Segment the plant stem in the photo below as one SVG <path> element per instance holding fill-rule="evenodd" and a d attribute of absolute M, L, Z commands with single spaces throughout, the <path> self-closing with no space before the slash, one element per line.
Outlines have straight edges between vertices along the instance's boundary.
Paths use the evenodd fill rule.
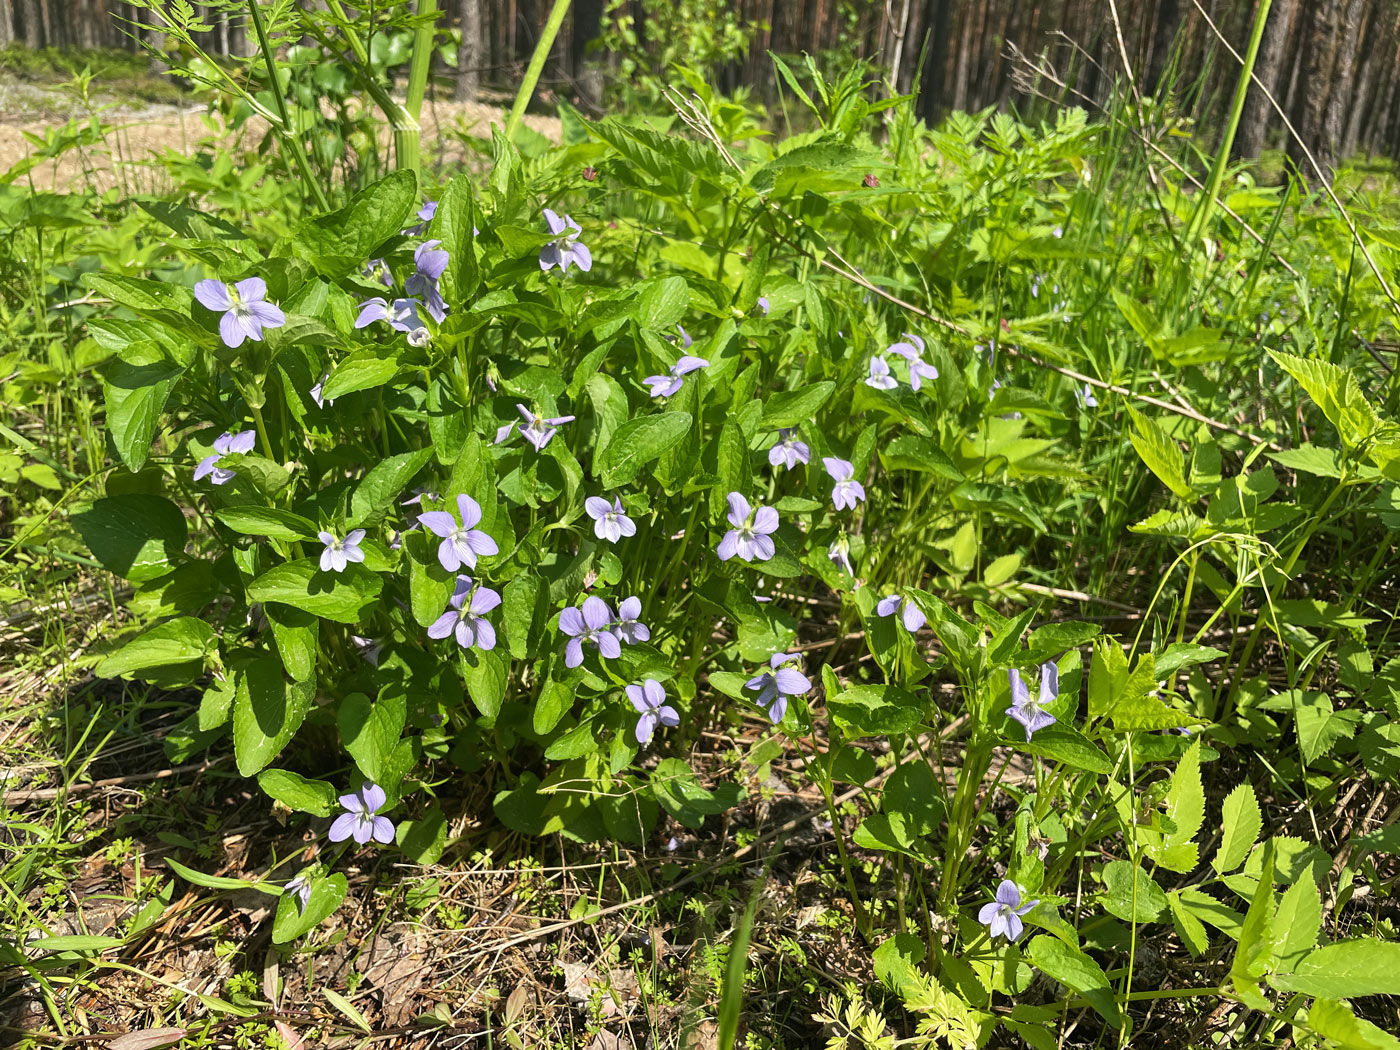
<path fill-rule="evenodd" d="M 398 168 L 410 167 L 416 171 L 420 170 L 421 127 L 419 120 L 426 85 L 432 61 L 438 8 L 437 0 L 418 0 L 417 14 L 424 19 L 417 29 L 411 62 L 404 109 L 412 119 L 412 125 L 394 129 L 394 138 Z"/>
<path fill-rule="evenodd" d="M 544 27 L 515 99 L 504 130 L 506 141 L 512 141 L 520 124 L 529 101 L 533 94 L 544 65 L 569 7 L 570 0 L 556 0 Z"/>

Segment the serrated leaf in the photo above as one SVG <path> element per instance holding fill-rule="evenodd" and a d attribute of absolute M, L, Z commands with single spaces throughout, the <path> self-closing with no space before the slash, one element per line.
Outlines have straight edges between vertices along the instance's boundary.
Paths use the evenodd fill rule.
<path fill-rule="evenodd" d="M 1262 828 L 1262 815 L 1252 786 L 1247 782 L 1239 785 L 1226 797 L 1222 806 L 1222 840 L 1212 865 L 1218 873 L 1223 874 L 1233 871 L 1244 863 L 1255 843 Z"/>
<path fill-rule="evenodd" d="M 1400 942 L 1364 939 L 1333 942 L 1307 953 L 1291 972 L 1276 972 L 1270 975 L 1269 982 L 1274 988 L 1334 999 L 1350 998 L 1369 995 L 1400 995 Z"/>
<path fill-rule="evenodd" d="M 1175 495 L 1184 500 L 1192 500 L 1196 496 L 1186 479 L 1184 453 L 1155 421 L 1129 407 L 1134 429 L 1129 433 L 1130 441 L 1144 463 Z"/>
<path fill-rule="evenodd" d="M 1198 859 L 1198 847 L 1193 840 L 1203 823 L 1205 811 L 1205 794 L 1200 772 L 1200 741 L 1194 739 L 1173 772 L 1166 800 L 1166 817 L 1172 828 L 1166 835 L 1163 845 L 1154 858 L 1160 866 L 1172 871 L 1187 872 L 1195 867 Z M 1148 849 L 1149 855 L 1155 851 Z"/>

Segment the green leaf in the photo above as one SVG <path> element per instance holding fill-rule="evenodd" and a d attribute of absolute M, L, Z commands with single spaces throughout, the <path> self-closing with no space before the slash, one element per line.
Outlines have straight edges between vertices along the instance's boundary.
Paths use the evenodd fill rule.
<path fill-rule="evenodd" d="M 1400 1050 L 1400 1040 L 1368 1021 L 1357 1017 L 1349 1005 L 1338 1001 L 1319 998 L 1307 1010 L 1307 1025 L 1316 1033 L 1343 1050 Z"/>
<path fill-rule="evenodd" d="M 1336 712 L 1329 697 L 1319 692 L 1294 690 L 1296 723 L 1299 743 L 1306 763 L 1311 763 L 1331 750 L 1340 739 L 1353 737 L 1360 716 L 1359 712 L 1347 710 Z"/>
<path fill-rule="evenodd" d="M 217 638 L 210 624 L 194 617 L 183 616 L 149 628 L 138 637 L 104 658 L 93 671 L 98 678 L 122 677 L 181 684 L 192 681 L 203 671 L 207 656 L 217 650 Z"/>
<path fill-rule="evenodd" d="M 827 708 L 834 719 L 844 727 L 849 738 L 884 736 L 897 733 L 906 733 L 921 722 L 923 714 L 919 701 L 912 694 L 891 685 L 863 685 L 850 688 L 827 700 Z"/>
<path fill-rule="evenodd" d="M 1154 673 L 1160 682 L 1184 667 L 1193 666 L 1217 661 L 1227 655 L 1224 651 L 1212 647 L 1189 643 L 1175 643 L 1167 646 L 1161 653 L 1156 654 L 1154 662 Z"/>
<path fill-rule="evenodd" d="M 1280 351 L 1268 350 L 1270 356 L 1294 378 L 1337 430 L 1344 446 L 1355 450 L 1367 443 L 1381 427 L 1380 419 L 1360 389 L 1354 372 L 1326 361 L 1306 359 Z"/>
<path fill-rule="evenodd" d="M 386 695 L 374 703 L 363 693 L 353 693 L 340 700 L 337 722 L 343 746 L 356 762 L 360 769 L 370 780 L 380 783 L 384 781 L 384 765 L 398 744 L 406 719 L 406 699 L 402 693 Z"/>
<path fill-rule="evenodd" d="M 552 732 L 572 706 L 574 695 L 569 687 L 558 681 L 551 680 L 546 682 L 542 688 L 533 713 L 532 728 L 537 735 L 544 736 Z"/>
<path fill-rule="evenodd" d="M 921 939 L 911 933 L 900 933 L 886 940 L 872 953 L 871 960 L 876 977 L 891 991 L 901 991 L 924 958 L 927 951 Z"/>
<path fill-rule="evenodd" d="M 206 888 L 224 890 L 239 890 L 259 887 L 259 883 L 244 879 L 210 875 L 188 867 L 172 858 L 165 858 L 166 865 L 178 875 L 192 884 Z M 277 890 L 270 889 L 274 894 Z"/>
<path fill-rule="evenodd" d="M 106 424 L 116 450 L 129 470 L 137 472 L 142 469 L 152 448 L 159 419 L 183 369 L 166 361 L 139 365 L 116 360 L 104 370 L 103 387 L 106 410 Z"/>
<path fill-rule="evenodd" d="M 683 319 L 688 308 L 690 295 L 688 286 L 684 278 L 676 276 L 649 279 L 641 284 L 637 298 L 634 316 L 639 327 L 656 331 L 668 331 Z"/>
<path fill-rule="evenodd" d="M 1129 436 L 1132 444 L 1145 464 L 1174 494 L 1185 500 L 1194 500 L 1195 494 L 1186 480 L 1184 455 L 1178 446 L 1155 421 L 1128 407 L 1134 426 Z"/>
<path fill-rule="evenodd" d="M 1122 1016 L 1106 974 L 1095 960 L 1083 952 L 1053 936 L 1039 935 L 1030 942 L 1026 950 L 1029 961 L 1038 969 L 1083 997 L 1103 1019 L 1116 1029 L 1122 1025 Z"/>
<path fill-rule="evenodd" d="M 1100 774 L 1110 774 L 1113 769 L 1113 763 L 1104 752 L 1085 736 L 1068 725 L 1054 724 L 1034 733 L 1032 740 L 1024 742 L 1017 740 L 1014 745 L 1017 749 L 1076 768 Z"/>
<path fill-rule="evenodd" d="M 738 785 L 730 783 L 720 784 L 712 791 L 702 786 L 688 765 L 682 759 L 668 758 L 660 761 L 652 774 L 651 783 L 659 804 L 686 828 L 699 829 L 707 816 L 717 815 L 734 807 L 744 793 Z"/>
<path fill-rule="evenodd" d="M 1296 879 L 1280 899 L 1273 919 L 1274 945 L 1272 969 L 1292 971 L 1316 945 L 1322 922 L 1322 907 L 1318 886 L 1310 874 Z"/>
<path fill-rule="evenodd" d="M 1400 995 L 1400 942 L 1365 939 L 1338 941 L 1318 948 L 1304 956 L 1291 972 L 1276 972 L 1270 975 L 1269 982 L 1274 988 L 1333 999 L 1351 998 L 1370 995 Z"/>
<path fill-rule="evenodd" d="M 927 438 L 916 435 L 903 435 L 889 442 L 880 449 L 879 454 L 882 463 L 887 470 L 908 470 L 929 473 L 957 482 L 964 481 L 964 475 L 939 445 Z"/>
<path fill-rule="evenodd" d="M 323 618 L 346 624 L 356 624 L 362 611 L 374 602 L 382 587 L 382 581 L 378 575 L 357 564 L 350 564 L 344 572 L 322 572 L 316 559 L 308 558 L 275 566 L 248 583 L 247 594 L 252 601 L 279 602 Z"/>
<path fill-rule="evenodd" d="M 352 393 L 382 386 L 397 375 L 400 369 L 400 354 L 386 354 L 380 349 L 368 349 L 353 352 L 339 362 L 324 383 L 322 394 L 323 399 L 330 400 Z"/>
<path fill-rule="evenodd" d="M 98 561 L 111 572 L 136 582 L 154 579 L 170 571 L 171 564 L 181 558 L 189 536 L 186 521 L 179 507 L 164 497 L 141 493 L 128 493 L 100 499 L 72 517 L 72 523 Z"/>
<path fill-rule="evenodd" d="M 507 669 L 499 654 L 494 650 L 473 650 L 468 657 L 468 665 L 465 680 L 468 695 L 477 708 L 486 718 L 489 724 L 493 724 L 503 704 L 508 685 Z"/>
<path fill-rule="evenodd" d="M 233 732 L 236 763 L 240 774 L 248 778 L 263 769 L 282 749 L 300 726 L 312 704 L 315 686 L 286 682 L 279 660 L 267 654 L 262 654 L 246 662 L 239 670 L 233 705 Z"/>
<path fill-rule="evenodd" d="M 272 937 L 273 943 L 284 944 L 301 936 L 319 924 L 340 906 L 348 891 L 348 881 L 345 875 L 336 873 L 327 877 L 323 876 L 313 879 L 305 910 L 301 910 L 296 895 L 284 893 L 279 902 L 273 925 Z"/>
<path fill-rule="evenodd" d="M 58 935 L 47 937 L 40 937 L 26 942 L 26 947 L 42 951 L 67 952 L 99 952 L 125 944 L 123 938 L 91 935 Z"/>
<path fill-rule="evenodd" d="M 1205 811 L 1205 796 L 1200 771 L 1200 740 L 1193 740 L 1173 772 L 1166 800 L 1166 818 L 1173 827 L 1168 832 L 1160 849 L 1148 848 L 1148 853 L 1161 867 L 1178 872 L 1188 872 L 1196 866 L 1199 846 L 1193 841 L 1203 822 Z"/>
<path fill-rule="evenodd" d="M 1237 990 L 1245 994 L 1257 991 L 1257 982 L 1269 965 L 1273 951 L 1272 923 L 1274 914 L 1273 883 L 1274 853 L 1271 840 L 1265 845 L 1261 879 L 1243 921 L 1231 970 L 1231 979 Z"/>
<path fill-rule="evenodd" d="M 308 540 L 316 537 L 318 530 L 315 524 L 301 515 L 277 508 L 244 505 L 224 508 L 215 511 L 215 517 L 222 523 L 239 534 L 291 541 Z"/>
<path fill-rule="evenodd" d="M 337 797 L 336 788 L 326 781 L 308 779 L 292 771 L 277 769 L 266 769 L 258 774 L 259 785 L 268 796 L 295 811 L 308 813 L 317 817 L 329 817 L 333 811 Z"/>
<path fill-rule="evenodd" d="M 417 864 L 435 865 L 441 857 L 447 841 L 446 820 L 441 810 L 431 806 L 420 819 L 400 821 L 396 827 L 396 843 L 407 857 Z"/>
<path fill-rule="evenodd" d="M 264 603 L 263 610 L 268 619 L 278 653 L 289 676 L 295 681 L 312 683 L 314 678 L 319 634 L 319 621 L 311 614 L 274 602 Z"/>
<path fill-rule="evenodd" d="M 1103 870 L 1104 891 L 1100 896 L 1104 909 L 1126 922 L 1146 923 L 1158 920 L 1167 907 L 1166 894 L 1147 872 L 1128 861 L 1119 860 L 1108 863 Z"/>
<path fill-rule="evenodd" d="M 791 428 L 803 424 L 811 425 L 814 421 L 818 410 L 828 401 L 835 389 L 835 382 L 823 381 L 790 391 L 780 391 L 771 395 L 765 403 L 761 423 L 763 429 Z"/>
<path fill-rule="evenodd" d="M 440 279 L 442 293 L 447 302 L 465 305 L 471 302 L 480 283 L 474 243 L 475 203 L 471 177 L 463 172 L 453 177 L 439 197 L 437 207 L 424 239 L 440 239 L 442 249 L 448 252 L 448 265 Z"/>
<path fill-rule="evenodd" d="M 1342 477 L 1345 459 L 1339 450 L 1321 447 L 1310 444 L 1304 444 L 1299 447 L 1268 455 L 1271 460 L 1288 469 L 1317 476 L 1338 479 Z"/>
<path fill-rule="evenodd" d="M 356 486 L 351 497 L 350 514 L 347 526 L 351 528 L 376 525 L 396 509 L 399 497 L 410 482 L 433 456 L 433 450 L 428 448 L 388 457 L 371 468 Z"/>
<path fill-rule="evenodd" d="M 604 488 L 611 489 L 627 484 L 635 478 L 643 466 L 682 440 L 693 424 L 692 415 L 684 412 L 663 412 L 630 420 L 617 429 L 607 447 L 599 457 L 598 469 Z"/>
<path fill-rule="evenodd" d="M 295 257 L 307 259 L 323 276 L 333 278 L 342 277 L 360 268 L 379 246 L 399 233 L 418 199 L 418 179 L 414 170 L 406 168 L 394 172 L 356 194 L 346 206 L 332 213 L 307 220 L 296 230 L 292 252 Z"/>
<path fill-rule="evenodd" d="M 502 607 L 502 625 L 508 650 L 513 658 L 523 660 L 532 653 L 531 636 L 537 609 L 543 596 L 543 586 L 538 576 L 527 571 L 514 577 L 504 588 Z"/>
<path fill-rule="evenodd" d="M 1169 891 L 1167 897 L 1173 925 L 1183 944 L 1194 958 L 1200 958 L 1209 948 L 1209 939 L 1203 923 L 1186 907 L 1177 891 Z"/>
<path fill-rule="evenodd" d="M 1235 870 L 1245 861 L 1254 845 L 1262 828 L 1262 815 L 1252 786 L 1248 782 L 1238 785 L 1226 798 L 1222 806 L 1222 838 L 1220 848 L 1211 863 L 1215 870 L 1222 875 Z"/>

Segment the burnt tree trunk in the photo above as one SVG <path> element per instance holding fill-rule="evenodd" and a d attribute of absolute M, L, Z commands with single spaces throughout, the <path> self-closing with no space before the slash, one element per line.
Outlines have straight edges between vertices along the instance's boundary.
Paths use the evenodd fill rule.
<path fill-rule="evenodd" d="M 1280 97 L 1280 75 L 1297 0 L 1274 0 L 1268 16 L 1255 68 L 1255 77 L 1276 99 Z M 1235 154 L 1241 157 L 1257 157 L 1266 146 L 1268 130 L 1275 117 L 1273 108 L 1258 84 L 1251 84 L 1235 142 Z"/>
<path fill-rule="evenodd" d="M 1338 159 L 1344 158 L 1348 151 L 1345 144 L 1348 112 L 1354 101 L 1358 50 L 1363 0 L 1346 0 L 1341 12 L 1335 60 L 1327 82 L 1329 94 L 1323 126 L 1331 157 Z"/>
<path fill-rule="evenodd" d="M 481 17 L 480 0 L 459 0 L 459 15 L 461 39 L 457 59 L 457 75 L 454 91 L 455 100 L 461 102 L 475 100 L 479 89 L 482 48 Z"/>

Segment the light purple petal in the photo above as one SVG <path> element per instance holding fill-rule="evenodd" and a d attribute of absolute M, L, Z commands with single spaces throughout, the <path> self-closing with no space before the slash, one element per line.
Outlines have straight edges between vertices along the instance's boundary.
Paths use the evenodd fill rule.
<path fill-rule="evenodd" d="M 766 536 L 776 531 L 780 524 L 778 513 L 774 508 L 767 506 L 759 506 L 755 512 L 752 531 L 762 536 Z"/>
<path fill-rule="evenodd" d="M 231 454 L 247 454 L 253 450 L 256 439 L 256 432 L 252 430 L 245 430 L 231 435 L 227 443 L 226 451 Z"/>
<path fill-rule="evenodd" d="M 455 609 L 445 612 L 426 629 L 428 637 L 434 639 L 442 639 L 447 637 L 452 633 L 459 618 Z"/>
<path fill-rule="evenodd" d="M 610 632 L 601 632 L 596 637 L 599 651 L 602 656 L 609 659 L 615 659 L 621 656 L 621 645 L 617 637 Z"/>
<path fill-rule="evenodd" d="M 565 224 L 557 214 L 548 207 L 543 210 L 543 216 L 551 234 L 558 235 L 564 232 L 565 228 Z"/>
<path fill-rule="evenodd" d="M 226 311 L 231 309 L 233 305 L 228 288 L 223 282 L 212 279 L 205 279 L 196 283 L 194 287 L 194 295 L 197 301 L 211 311 Z"/>
<path fill-rule="evenodd" d="M 466 534 L 465 541 L 475 555 L 486 557 L 499 553 L 499 548 L 495 540 L 483 531 L 474 529 Z"/>
<path fill-rule="evenodd" d="M 780 724 L 785 716 L 788 705 L 788 696 L 780 693 L 773 701 L 768 712 L 770 719 L 774 725 Z"/>
<path fill-rule="evenodd" d="M 417 521 L 435 535 L 441 538 L 447 538 L 456 530 L 457 524 L 450 512 L 440 511 L 430 511 L 419 515 Z"/>
<path fill-rule="evenodd" d="M 1009 936 L 1007 917 L 999 907 L 996 913 L 988 924 L 989 928 L 989 935 L 992 939 L 998 936 Z"/>
<path fill-rule="evenodd" d="M 1059 697 L 1059 677 L 1057 664 L 1052 661 L 1048 661 L 1041 665 L 1041 674 L 1039 694 L 1040 705 L 1047 705 Z"/>
<path fill-rule="evenodd" d="M 230 310 L 222 315 L 219 325 L 221 338 L 225 345 L 231 348 L 236 348 L 242 344 L 247 334 L 246 329 L 234 312 Z"/>
<path fill-rule="evenodd" d="M 824 467 L 831 478 L 838 483 L 850 480 L 854 475 L 854 468 L 852 463 L 836 457 L 823 457 L 823 463 Z"/>
<path fill-rule="evenodd" d="M 996 902 L 1013 908 L 1021 905 L 1021 893 L 1018 885 L 1013 880 L 1005 879 L 999 883 L 994 895 Z"/>
<path fill-rule="evenodd" d="M 381 816 L 375 816 L 372 822 L 373 827 L 372 836 L 374 840 L 382 844 L 388 844 L 394 841 L 395 836 L 394 825 L 388 818 Z"/>
<path fill-rule="evenodd" d="M 658 709 L 664 704 L 666 697 L 664 687 L 654 679 L 646 679 L 642 686 L 644 697 L 649 707 L 653 709 Z"/>
<path fill-rule="evenodd" d="M 254 276 L 237 282 L 235 286 L 239 298 L 245 303 L 250 303 L 265 300 L 267 291 L 266 283 L 262 278 Z"/>
<path fill-rule="evenodd" d="M 345 547 L 357 546 L 365 538 L 366 532 L 364 529 L 354 529 L 347 533 L 344 543 Z"/>
<path fill-rule="evenodd" d="M 748 501 L 741 493 L 735 491 L 729 493 L 727 497 L 728 513 L 728 519 L 731 524 L 740 528 L 746 524 L 751 512 L 751 507 Z"/>
<path fill-rule="evenodd" d="M 894 614 L 900 607 L 902 600 L 898 594 L 892 594 L 878 601 L 876 608 L 877 615 L 881 617 L 886 617 Z"/>
<path fill-rule="evenodd" d="M 650 707 L 646 701 L 644 686 L 630 684 L 625 687 L 625 693 L 628 699 L 636 711 L 643 714 L 650 710 Z"/>
<path fill-rule="evenodd" d="M 799 671 L 792 667 L 782 667 L 777 670 L 775 674 L 776 685 L 780 692 L 791 695 L 805 693 L 812 687 L 809 679 Z"/>
<path fill-rule="evenodd" d="M 763 561 L 770 560 L 774 555 L 776 550 L 774 542 L 769 535 L 757 535 L 752 538 L 750 549 L 750 554 L 746 556 L 746 560 L 755 561 Z"/>
<path fill-rule="evenodd" d="M 285 323 L 285 315 L 279 307 L 271 303 L 263 302 L 257 302 L 249 305 L 249 310 L 253 317 L 262 326 L 268 328 L 282 327 Z"/>
<path fill-rule="evenodd" d="M 388 303 L 382 297 L 374 297 L 359 304 L 360 312 L 354 324 L 355 329 L 361 329 L 378 320 L 382 320 L 388 318 Z"/>
<path fill-rule="evenodd" d="M 606 500 L 600 497 L 593 496 L 585 498 L 585 512 L 596 521 L 601 521 L 612 509 L 612 505 Z"/>
<path fill-rule="evenodd" d="M 1020 707 L 1028 703 L 1030 699 L 1028 688 L 1022 678 L 1018 669 L 1010 668 L 1008 674 L 1013 706 Z"/>
<path fill-rule="evenodd" d="M 662 725 L 671 727 L 678 726 L 680 721 L 679 714 L 675 708 L 668 705 L 660 707 L 657 711 L 657 715 Z"/>
<path fill-rule="evenodd" d="M 327 837 L 333 842 L 341 842 L 350 837 L 354 832 L 358 822 L 358 817 L 352 813 L 344 813 L 337 817 L 330 827 Z"/>
<path fill-rule="evenodd" d="M 571 250 L 575 261 L 579 269 L 584 272 L 590 272 L 592 263 L 591 253 L 588 247 L 581 243 L 576 243 L 571 246 Z"/>
<path fill-rule="evenodd" d="M 358 792 L 352 792 L 338 797 L 338 801 L 341 807 L 352 813 L 358 813 L 364 810 L 364 800 Z"/>
<path fill-rule="evenodd" d="M 710 365 L 707 360 L 687 355 L 681 357 L 671 370 L 671 374 L 677 377 L 685 375 L 702 368 L 706 368 Z"/>
<path fill-rule="evenodd" d="M 984 925 L 990 925 L 998 913 L 1000 906 L 995 900 L 982 906 L 978 913 L 978 922 Z"/>
<path fill-rule="evenodd" d="M 722 538 L 717 548 L 717 553 L 719 560 L 726 561 L 734 557 L 738 552 L 740 538 L 737 530 L 729 530 Z"/>
<path fill-rule="evenodd" d="M 922 611 L 910 601 L 903 606 L 902 619 L 907 630 L 911 633 L 916 633 L 926 624 L 926 618 Z"/>
<path fill-rule="evenodd" d="M 648 710 L 639 716 L 635 729 L 635 737 L 639 744 L 647 744 L 653 736 L 658 719 L 656 713 Z"/>
<path fill-rule="evenodd" d="M 1024 929 L 1024 925 L 1018 914 L 1012 913 L 1005 917 L 1006 934 L 1008 941 L 1013 942 L 1019 939 Z"/>
<path fill-rule="evenodd" d="M 364 803 L 366 813 L 376 813 L 387 802 L 387 795 L 383 788 L 372 782 L 367 781 L 362 784 L 359 794 Z"/>
<path fill-rule="evenodd" d="M 193 476 L 193 481 L 198 481 L 215 470 L 217 464 L 220 458 L 220 453 L 216 452 L 201 460 L 201 461 L 195 469 Z"/>
<path fill-rule="evenodd" d="M 444 539 L 438 548 L 438 559 L 445 571 L 454 572 L 464 564 L 457 546 L 452 539 Z"/>
<path fill-rule="evenodd" d="M 469 530 L 474 528 L 482 520 L 482 512 L 480 506 L 470 495 L 461 494 L 456 498 L 463 528 Z"/>
<path fill-rule="evenodd" d="M 635 620 L 640 616 L 642 605 L 640 598 L 635 596 L 631 596 L 623 600 L 618 607 L 618 618 L 621 620 Z"/>
<path fill-rule="evenodd" d="M 647 376 L 641 381 L 651 388 L 649 392 L 650 396 L 654 398 L 669 396 L 680 389 L 681 383 L 668 375 Z"/>
<path fill-rule="evenodd" d="M 566 645 L 565 654 L 565 667 L 572 668 L 579 666 L 583 661 L 584 657 L 581 640 L 577 637 L 571 637 Z"/>
<path fill-rule="evenodd" d="M 475 615 L 482 616 L 500 606 L 503 602 L 500 594 L 491 588 L 479 586 L 474 593 L 470 605 L 470 612 Z"/>
<path fill-rule="evenodd" d="M 577 607 L 570 606 L 561 611 L 559 619 L 559 627 L 562 632 L 571 636 L 580 636 L 588 631 L 588 627 L 581 612 Z"/>
<path fill-rule="evenodd" d="M 582 617 L 588 629 L 595 631 L 600 630 L 612 622 L 612 614 L 606 603 L 600 598 L 595 595 L 589 595 L 582 604 Z"/>

